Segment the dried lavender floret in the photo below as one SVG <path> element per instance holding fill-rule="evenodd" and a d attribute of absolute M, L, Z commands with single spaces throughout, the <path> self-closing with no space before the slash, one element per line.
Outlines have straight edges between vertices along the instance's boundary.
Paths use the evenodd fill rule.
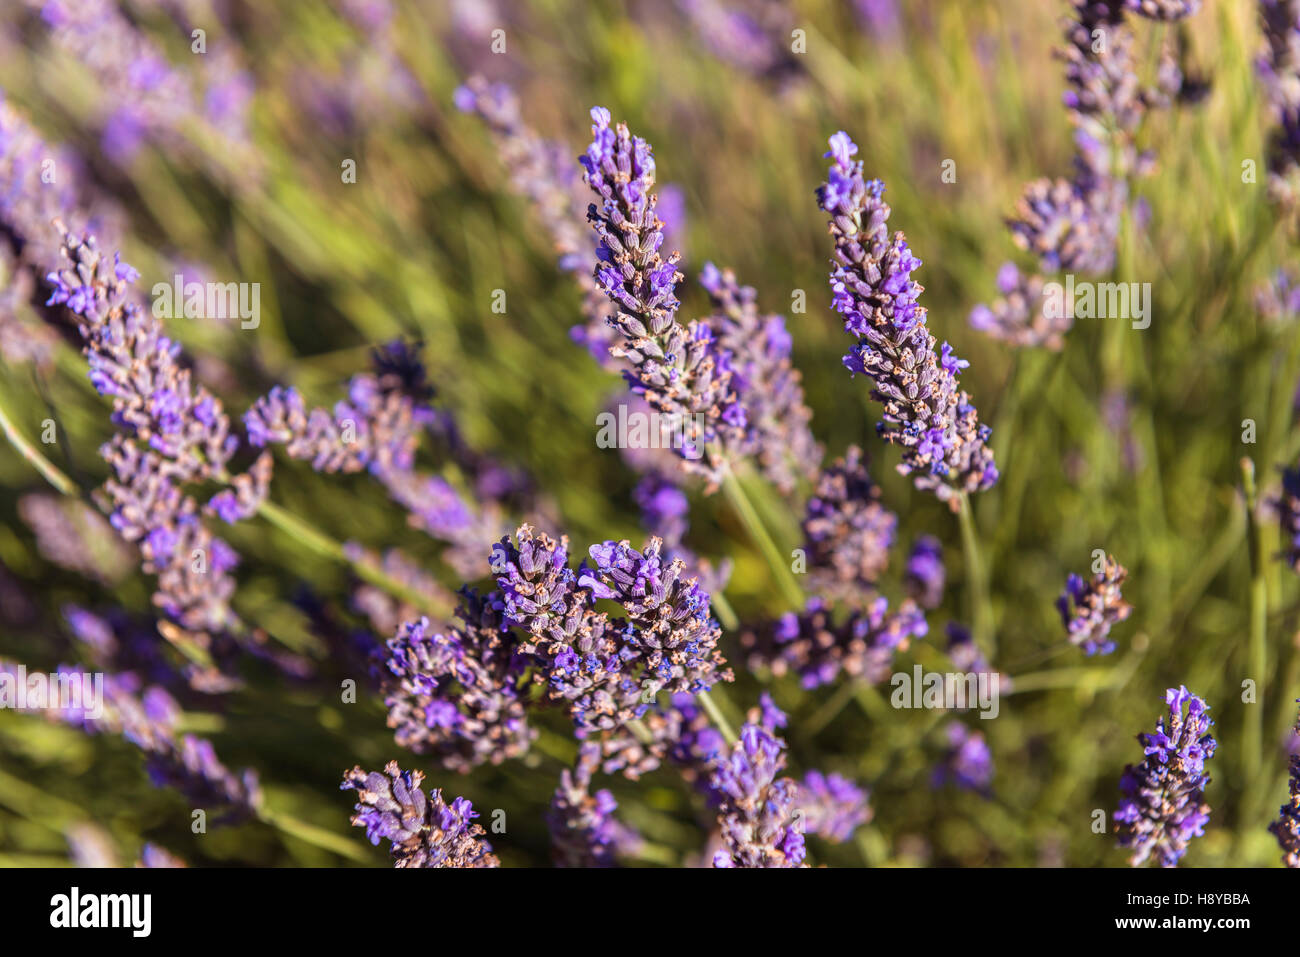
<path fill-rule="evenodd" d="M 891 240 L 886 227 L 891 208 L 883 201 L 883 183 L 863 180 L 863 162 L 852 159 L 859 147 L 842 131 L 831 138 L 829 179 L 818 189 L 818 204 L 831 217 L 829 227 L 835 246 L 831 284 L 834 307 L 845 319 L 845 329 L 859 340 L 843 360 L 851 372 L 867 374 L 874 386 L 872 396 L 884 405 L 884 416 L 877 428 L 884 440 L 904 447 L 900 473 L 913 476 L 916 487 L 933 492 L 955 510 L 959 505 L 958 494 L 990 488 L 999 478 L 991 450 L 986 445 L 991 430 L 978 422 L 978 414 L 965 392 L 958 390 L 958 374 L 968 363 L 958 359 L 946 342 L 938 354 L 935 339 L 926 326 L 926 309 L 917 302 L 922 288 L 909 274 L 921 265 L 900 231 Z"/>
<path fill-rule="evenodd" d="M 1114 816 L 1120 847 L 1131 850 L 1130 865 L 1137 868 L 1153 857 L 1163 867 L 1174 867 L 1181 860 L 1191 839 L 1203 835 L 1211 810 L 1203 795 L 1211 780 L 1205 773 L 1205 763 L 1215 755 L 1216 742 L 1209 732 L 1213 724 L 1204 701 L 1181 686 L 1166 690 L 1167 714 L 1159 718 L 1156 733 L 1137 735 L 1146 757 L 1139 766 L 1127 765 L 1119 786 L 1124 795 Z"/>
<path fill-rule="evenodd" d="M 1283 853 L 1283 863 L 1289 868 L 1300 868 L 1300 747 L 1289 755 L 1289 801 L 1280 807 L 1278 820 L 1269 825 L 1270 832 L 1274 834 Z M 1300 719 L 1298 719 L 1292 735 L 1292 741 L 1300 742 Z"/>
<path fill-rule="evenodd" d="M 1082 648 L 1087 655 L 1109 654 L 1115 650 L 1117 644 L 1109 637 L 1112 626 L 1125 620 L 1132 614 L 1132 606 L 1122 599 L 1121 586 L 1128 573 L 1113 557 L 1108 555 L 1103 569 L 1087 581 L 1072 572 L 1068 577 L 1066 587 L 1056 604 L 1071 643 Z"/>
<path fill-rule="evenodd" d="M 1066 310 L 1062 308 L 1060 316 L 1049 316 L 1045 306 L 1044 293 L 1045 279 L 1039 274 L 1024 274 L 1012 263 L 1007 262 L 999 269 L 997 285 L 1000 296 L 990 305 L 977 305 L 970 314 L 969 321 L 973 328 L 1020 347 L 1039 346 L 1056 351 L 1063 347 L 1065 334 L 1073 324 Z"/>
<path fill-rule="evenodd" d="M 790 672 L 797 674 L 804 688 L 811 689 L 833 682 L 842 672 L 853 678 L 874 685 L 889 676 L 896 654 L 907 649 L 912 638 L 922 638 L 929 630 L 923 612 L 909 599 L 891 613 L 887 598 L 879 596 L 860 611 L 854 611 L 842 624 L 836 624 L 828 604 L 819 598 L 810 598 L 803 613 L 788 612 L 774 623 L 742 635 L 742 644 L 748 653 L 748 666 L 755 671 L 768 671 L 778 677 Z"/>
<path fill-rule="evenodd" d="M 822 470 L 813 495 L 809 498 L 802 525 L 808 562 L 809 591 L 828 600 L 838 600 L 854 607 L 863 607 L 874 593 L 876 584 L 887 566 L 897 527 L 897 517 L 881 504 L 879 488 L 870 477 L 864 455 L 858 447 L 852 445 L 844 456 Z"/>
<path fill-rule="evenodd" d="M 420 771 L 402 771 L 396 761 L 390 761 L 381 772 L 364 772 L 359 766 L 345 774 L 340 790 L 355 790 L 358 798 L 351 824 L 364 828 L 372 845 L 378 845 L 381 839 L 390 842 L 390 854 L 397 868 L 451 867 L 470 868 L 498 867 L 499 863 L 484 835 L 482 827 L 471 822 L 478 816 L 468 799 L 457 797 L 449 806 L 444 800 L 440 789 L 432 789 L 427 797 L 420 787 L 425 777 Z"/>
<path fill-rule="evenodd" d="M 552 839 L 552 855 L 557 867 L 615 867 L 618 856 L 635 854 L 641 838 L 613 816 L 618 804 L 609 789 L 592 792 L 591 786 L 592 776 L 601 763 L 601 745 L 587 742 L 580 749 L 575 769 L 563 771 L 546 818 Z"/>
<path fill-rule="evenodd" d="M 857 828 L 871 820 L 873 812 L 869 803 L 869 793 L 850 780 L 836 773 L 826 775 L 816 770 L 807 772 L 799 787 L 798 804 L 804 815 L 805 831 L 834 842 L 841 843 L 850 839 Z"/>
<path fill-rule="evenodd" d="M 714 855 L 714 868 L 744 867 L 776 868 L 805 866 L 806 848 L 799 821 L 799 784 L 789 777 L 779 777 L 786 767 L 785 741 L 775 735 L 776 728 L 785 723 L 785 716 L 771 705 L 768 698 L 764 708 L 751 710 L 730 753 L 717 764 L 710 777 L 709 784 L 718 801 L 718 820 L 724 847 Z"/>

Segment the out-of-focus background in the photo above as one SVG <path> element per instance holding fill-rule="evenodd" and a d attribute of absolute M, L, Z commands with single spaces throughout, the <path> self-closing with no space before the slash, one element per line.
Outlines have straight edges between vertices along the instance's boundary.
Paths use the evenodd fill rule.
<path fill-rule="evenodd" d="M 734 718 L 767 686 L 788 714 L 791 769 L 837 771 L 870 787 L 874 818 L 844 845 L 810 841 L 812 860 L 829 865 L 1123 865 L 1125 856 L 1093 822 L 1115 810 L 1122 767 L 1142 758 L 1135 734 L 1153 730 L 1167 687 L 1183 684 L 1207 700 L 1217 723 L 1210 824 L 1185 865 L 1275 865 L 1278 848 L 1265 828 L 1285 796 L 1286 753 L 1300 682 L 1295 651 L 1299 590 L 1284 562 L 1268 563 L 1268 652 L 1264 700 L 1246 704 L 1250 567 L 1240 459 L 1254 458 L 1265 498 L 1300 450 L 1293 424 L 1296 330 L 1260 317 L 1254 292 L 1294 251 L 1263 186 L 1265 112 L 1252 64 L 1263 46 L 1255 3 L 1214 0 L 1180 26 L 1135 23 L 1141 51 L 1174 37 L 1212 86 L 1202 101 L 1153 112 L 1140 135 L 1157 168 L 1135 185 L 1147 222 L 1123 235 L 1115 279 L 1153 284 L 1151 327 L 1079 319 L 1059 352 L 1012 349 L 967 324 L 1006 259 L 1024 263 L 1003 224 L 1028 180 L 1071 173 L 1072 132 L 1062 105 L 1061 22 L 1069 4 L 1044 0 L 924 0 L 739 4 L 780 40 L 773 53 L 709 13 L 724 3 L 423 0 L 338 0 L 331 4 L 227 0 L 7 1 L 0 16 L 0 80 L 5 102 L 69 152 L 69 172 L 97 196 L 145 290 L 174 276 L 261 283 L 261 324 L 170 319 L 194 373 L 236 416 L 275 384 L 295 384 L 312 404 L 332 406 L 377 343 L 418 342 L 441 408 L 455 418 L 467 445 L 530 477 L 538 514 L 508 513 L 584 543 L 640 535 L 632 472 L 616 451 L 596 448 L 594 419 L 622 385 L 569 338 L 582 304 L 573 277 L 559 270 L 541 217 L 512 187 L 484 123 L 455 109 L 452 92 L 473 73 L 513 85 L 533 129 L 578 155 L 589 141 L 589 107 L 601 103 L 654 145 L 659 178 L 681 202 L 665 220 L 685 263 L 684 316 L 708 311 L 696 271 L 711 260 L 755 287 L 763 310 L 786 314 L 816 433 L 832 458 L 861 443 L 900 527 L 885 590 L 895 593 L 906 550 L 921 533 L 941 539 L 950 582 L 927 643 L 942 646 L 946 622 L 967 620 L 957 518 L 893 471 L 899 455 L 874 436 L 879 409 L 840 363 L 849 342 L 829 304 L 827 227 L 814 198 L 829 134 L 849 131 L 919 258 L 931 329 L 971 363 L 962 380 L 993 433 L 1002 482 L 973 500 L 1004 672 L 1017 679 L 996 720 L 963 719 L 986 736 L 995 770 L 987 795 L 931 784 L 946 743 L 942 713 L 865 709 L 834 687 L 804 692 L 793 677 L 765 683 L 746 671 L 734 631 L 723 638 L 739 679 L 724 692 Z M 337 790 L 342 770 L 398 759 L 510 824 L 490 840 L 505 865 L 548 862 L 544 812 L 574 743 L 558 715 L 528 758 L 458 776 L 399 750 L 373 694 L 343 705 L 335 688 L 255 669 L 239 692 L 186 700 L 182 727 L 211 739 L 226 766 L 258 770 L 269 805 L 297 824 L 248 823 L 195 836 L 184 801 L 150 784 L 130 743 L 0 710 L 0 863 L 70 864 L 70 847 L 129 864 L 151 840 L 195 865 L 384 864 L 347 823 L 352 797 Z M 136 557 L 90 523 L 74 560 L 38 543 L 31 513 L 69 507 L 8 444 L 0 446 L 0 656 L 47 669 L 84 656 L 67 622 L 70 606 L 134 616 L 147 631 L 152 586 Z M 43 451 L 84 490 L 105 479 L 96 449 L 113 431 L 76 347 L 44 329 L 28 289 L 6 307 L 48 353 L 0 365 L 0 402 L 30 440 L 53 417 L 58 438 Z M 325 654 L 297 598 L 306 584 L 349 623 L 350 570 L 257 518 L 223 532 L 242 557 L 234 603 L 241 616 L 312 659 Z M 462 581 L 436 541 L 406 526 L 404 513 L 365 475 L 325 476 L 279 455 L 271 499 L 335 539 L 404 549 L 452 592 Z M 1127 566 L 1132 618 L 1115 628 L 1118 652 L 1098 659 L 1067 649 L 1053 603 L 1070 571 L 1086 574 L 1099 547 Z M 692 548 L 736 565 L 726 596 L 746 623 L 789 611 L 733 509 L 690 482 Z M 635 783 L 608 777 L 621 814 L 677 864 L 700 856 L 707 836 L 698 798 L 670 767 Z M 797 545 L 806 487 L 787 497 L 752 477 L 745 485 L 785 552 Z M 940 663 L 921 642 L 898 665 Z M 1262 739 L 1251 752 L 1250 709 L 1263 709 Z M 1258 183 L 1242 183 L 1242 162 L 1259 163 Z M 1277 530 L 1265 520 L 1265 551 L 1278 551 Z M 1257 441 L 1243 444 L 1244 419 L 1257 423 Z"/>

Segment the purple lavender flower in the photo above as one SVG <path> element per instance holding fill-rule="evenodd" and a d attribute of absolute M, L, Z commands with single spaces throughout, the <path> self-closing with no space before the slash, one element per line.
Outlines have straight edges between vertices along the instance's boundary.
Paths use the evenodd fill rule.
<path fill-rule="evenodd" d="M 1292 272 L 1285 269 L 1279 269 L 1256 288 L 1255 303 L 1257 312 L 1271 324 L 1279 327 L 1292 324 L 1300 317 L 1300 286 Z M 1296 31 L 1300 36 L 1300 26 Z"/>
<path fill-rule="evenodd" d="M 309 412 L 296 389 L 277 386 L 256 401 L 243 418 L 252 445 L 281 444 L 292 458 L 311 461 L 313 469 L 327 473 L 368 471 L 409 514 L 409 523 L 450 545 L 444 559 L 466 578 L 480 570 L 482 550 L 501 532 L 504 521 L 495 502 L 486 498 L 481 509 L 472 508 L 444 478 L 415 469 L 414 460 L 421 433 L 425 428 L 445 438 L 463 455 L 453 425 L 427 404 L 434 394 L 414 347 L 400 341 L 386 344 L 372 353 L 373 372 L 352 377 L 348 385 L 348 399 L 336 403 L 332 411 L 314 407 Z"/>
<path fill-rule="evenodd" d="M 790 52 L 789 40 L 793 24 L 792 13 L 782 0 L 760 0 L 746 4 L 728 5 L 716 0 L 677 0 L 677 5 L 701 40 L 716 57 L 754 77 L 784 87 L 803 74 L 799 59 Z"/>
<path fill-rule="evenodd" d="M 183 868 L 187 867 L 186 863 L 180 858 L 158 845 L 148 842 L 142 848 L 140 860 L 136 866 L 146 868 Z"/>
<path fill-rule="evenodd" d="M 1199 10 L 1201 0 L 1124 0 L 1124 6 L 1129 11 L 1154 20 L 1175 21 L 1190 16 Z"/>
<path fill-rule="evenodd" d="M 727 750 L 726 742 L 692 695 L 674 693 L 666 703 L 658 703 L 643 713 L 640 719 L 645 735 L 637 735 L 625 726 L 602 740 L 602 768 L 605 773 L 621 773 L 630 780 L 636 780 L 659 767 L 666 758 L 677 767 L 685 780 L 703 788 L 708 796 L 707 777 Z"/>
<path fill-rule="evenodd" d="M 642 516 L 642 524 L 650 534 L 660 537 L 668 549 L 675 549 L 680 545 L 688 528 L 689 502 L 684 491 L 661 475 L 649 474 L 640 481 L 632 494 Z"/>
<path fill-rule="evenodd" d="M 595 566 L 580 576 L 578 584 L 590 590 L 593 597 L 617 600 L 622 606 L 634 631 L 644 687 L 693 694 L 708 690 L 719 681 L 732 680 L 718 645 L 722 629 L 711 615 L 710 598 L 694 578 L 683 578 L 684 565 L 680 560 L 666 561 L 661 557 L 662 541 L 652 537 L 639 552 L 626 541 L 592 545 L 588 553 Z"/>
<path fill-rule="evenodd" d="M 46 708 L 45 717 L 74 726 L 89 734 L 111 734 L 120 736 L 141 751 L 149 779 L 155 787 L 177 790 L 193 807 L 222 812 L 210 821 L 214 824 L 237 823 L 260 815 L 262 796 L 256 773 L 249 768 L 236 775 L 220 762 L 210 741 L 175 732 L 180 709 L 169 693 L 154 685 L 137 695 L 139 676 L 106 674 L 104 678 L 99 709 L 89 710 L 84 695 L 80 707 L 75 702 Z M 80 668 L 60 666 L 57 672 L 62 685 L 76 689 L 91 676 Z M 19 680 L 16 664 L 0 660 L 0 670 Z"/>
<path fill-rule="evenodd" d="M 1300 753 L 1292 753 L 1289 758 L 1289 802 L 1281 806 L 1278 820 L 1269 825 L 1269 831 L 1275 835 L 1283 853 L 1283 863 L 1289 868 L 1300 868 Z M 1298 719 L 1291 739 L 1300 742 L 1300 719 Z"/>
<path fill-rule="evenodd" d="M 755 672 L 769 671 L 776 677 L 792 672 L 798 675 L 804 688 L 811 689 L 833 682 L 842 672 L 853 678 L 875 685 L 889 675 L 896 654 L 907 649 L 913 637 L 922 638 L 929 629 L 923 614 L 910 600 L 904 601 L 896 611 L 890 612 L 887 599 L 881 595 L 861 611 L 855 611 L 841 624 L 835 624 L 829 606 L 819 598 L 811 598 L 802 614 L 787 613 L 771 625 L 742 635 L 742 644 L 748 653 L 748 666 Z"/>
<path fill-rule="evenodd" d="M 1113 269 L 1122 216 L 1130 204 L 1131 180 L 1154 169 L 1153 157 L 1136 148 L 1136 133 L 1150 109 L 1168 107 L 1175 99 L 1190 102 L 1198 81 L 1185 78 L 1177 58 L 1167 45 L 1161 53 L 1155 86 L 1144 86 L 1138 77 L 1136 39 L 1126 20 L 1126 11 L 1169 22 L 1192 14 L 1200 4 L 1192 0 L 1071 0 L 1074 14 L 1065 23 L 1066 44 L 1061 52 L 1068 87 L 1063 99 L 1075 132 L 1074 174 L 1069 178 L 1042 178 L 1027 184 L 1008 226 L 1017 245 L 1036 257 L 1040 274 L 1062 271 L 1102 274 Z M 1022 275 L 1013 267 L 1004 266 L 997 283 L 1002 297 L 991 306 L 977 305 L 969 317 L 972 326 L 1018 346 L 1044 346 L 1057 350 L 1072 323 L 1071 315 L 1049 315 L 1043 300 L 1044 276 Z"/>
<path fill-rule="evenodd" d="M 618 803 L 607 789 L 591 792 L 591 779 L 601 760 L 601 745 L 589 742 L 580 748 L 576 768 L 564 770 L 547 816 L 547 823 L 552 837 L 553 857 L 558 867 L 608 867 L 616 865 L 618 856 L 635 854 L 641 838 L 614 817 Z"/>
<path fill-rule="evenodd" d="M 1294 469 L 1283 469 L 1280 494 L 1269 502 L 1278 517 L 1283 545 L 1283 558 L 1296 572 L 1300 574 L 1300 468 Z"/>
<path fill-rule="evenodd" d="M 982 733 L 968 729 L 965 725 L 953 721 L 946 728 L 947 746 L 942 760 L 934 772 L 932 782 L 934 787 L 938 788 L 950 783 L 961 789 L 986 794 L 992 781 L 993 771 L 992 756 Z"/>
<path fill-rule="evenodd" d="M 1269 107 L 1273 127 L 1270 132 L 1268 158 L 1270 196 L 1285 207 L 1294 207 L 1300 198 L 1300 93 L 1297 89 L 1300 71 L 1300 0 L 1260 0 L 1260 8 L 1267 49 L 1257 62 L 1257 70 Z"/>
<path fill-rule="evenodd" d="M 895 44 L 900 38 L 902 31 L 902 16 L 898 0 L 854 0 L 854 8 L 865 32 L 872 36 L 882 46 Z"/>
<path fill-rule="evenodd" d="M 805 867 L 806 850 L 798 812 L 800 792 L 799 785 L 790 777 L 779 777 L 786 764 L 784 740 L 775 735 L 776 728 L 786 717 L 772 706 L 768 706 L 764 710 L 752 709 L 730 754 L 718 763 L 710 777 L 710 786 L 718 801 L 718 822 L 721 830 L 723 847 L 714 857 L 713 866 L 717 868 L 742 867 Z"/>
<path fill-rule="evenodd" d="M 390 761 L 382 772 L 364 772 L 359 766 L 345 774 L 341 790 L 356 790 L 359 796 L 351 824 L 364 828 L 372 845 L 378 845 L 381 839 L 389 841 L 391 856 L 397 868 L 451 867 L 486 868 L 499 866 L 499 860 L 491 852 L 491 845 L 483 839 L 484 829 L 471 821 L 478 816 L 468 800 L 459 796 L 449 805 L 445 803 L 440 789 L 432 789 L 427 797 L 420 788 L 425 776 L 420 771 L 402 771 L 396 761 Z"/>
<path fill-rule="evenodd" d="M 908 593 L 923 609 L 934 609 L 942 602 L 945 584 L 945 569 L 942 558 L 942 546 L 938 539 L 929 535 L 921 535 L 915 541 L 904 568 L 904 583 Z"/>
<path fill-rule="evenodd" d="M 873 397 L 884 405 L 884 418 L 877 428 L 884 439 L 905 449 L 899 472 L 913 475 L 916 487 L 933 492 L 955 510 L 959 505 L 959 494 L 990 488 L 999 476 L 986 443 L 991 430 L 979 424 L 977 411 L 958 387 L 957 376 L 965 364 L 954 356 L 947 343 L 937 355 L 935 338 L 926 327 L 926 309 L 917 302 L 923 288 L 909 276 L 921 264 L 911 251 L 901 231 L 890 239 L 886 228 L 891 208 L 883 201 L 883 183 L 863 180 L 863 163 L 852 159 L 859 147 L 842 131 L 830 138 L 832 161 L 827 181 L 818 191 L 819 206 L 831 216 L 830 231 L 836 245 L 831 278 L 834 308 L 845 318 L 845 329 L 859 340 L 843 360 L 852 373 L 864 373 L 874 382 Z"/>
<path fill-rule="evenodd" d="M 1175 867 L 1185 853 L 1190 839 L 1203 835 L 1211 811 L 1204 799 L 1204 790 L 1211 781 L 1205 773 L 1205 764 L 1214 754 L 1217 744 L 1209 732 L 1213 724 L 1204 701 L 1183 687 L 1166 691 L 1167 715 L 1159 718 L 1156 734 L 1138 734 L 1146 757 L 1138 767 L 1127 765 L 1119 786 L 1124 795 L 1114 816 L 1120 847 L 1131 850 L 1130 865 L 1141 866 L 1153 855 L 1162 867 Z"/>
<path fill-rule="evenodd" d="M 606 542 L 589 549 L 594 568 L 584 563 L 576 574 L 569 566 L 567 538 L 534 537 L 531 526 L 523 525 L 512 542 L 506 537 L 493 548 L 491 565 L 500 589 L 504 623 L 524 629 L 531 637 L 519 647 L 538 665 L 551 697 L 568 701 L 581 738 L 592 731 L 611 732 L 646 713 L 659 690 L 696 693 L 733 678 L 717 646 L 722 631 L 710 613 L 709 597 L 694 579 L 684 577 L 682 560 L 663 561 L 661 540 L 652 537 L 641 552 L 626 542 Z M 611 622 L 593 607 L 596 599 L 611 599 L 621 604 L 628 619 Z"/>
<path fill-rule="evenodd" d="M 1045 299 L 1045 280 L 1041 275 L 1022 273 L 1013 263 L 1007 262 L 999 269 L 997 285 L 1000 296 L 990 305 L 980 304 L 973 308 L 969 317 L 970 325 L 977 330 L 1020 347 L 1039 346 L 1058 352 L 1064 346 L 1064 335 L 1073 324 L 1066 309 L 1060 310 L 1061 315 L 1048 315 Z"/>
<path fill-rule="evenodd" d="M 844 456 L 822 470 L 818 477 L 815 491 L 808 501 L 802 525 L 808 562 L 809 591 L 830 600 L 839 600 L 854 607 L 861 607 L 869 600 L 881 575 L 886 569 L 897 526 L 897 517 L 881 504 L 879 487 L 871 480 L 864 455 L 858 447 L 852 445 Z"/>
<path fill-rule="evenodd" d="M 597 106 L 591 110 L 594 140 L 581 159 L 586 181 L 601 202 L 589 206 L 588 215 L 598 237 L 595 283 L 616 306 L 610 322 L 618 334 L 610 354 L 627 361 L 625 375 L 634 393 L 643 397 L 653 409 L 681 428 L 683 467 L 707 476 L 712 484 L 719 481 L 730 449 L 744 443 L 746 419 L 735 390 L 728 361 L 707 324 L 696 322 L 684 327 L 677 320 L 678 253 L 662 256 L 663 224 L 655 212 L 655 165 L 650 144 L 629 132 L 625 123 L 611 129 L 609 111 Z"/>
<path fill-rule="evenodd" d="M 54 564 L 106 585 L 115 585 L 127 574 L 136 560 L 101 514 L 83 502 L 41 493 L 31 493 L 18 499 L 18 514 L 35 535 L 37 548 L 43 556 Z"/>
<path fill-rule="evenodd" d="M 517 687 L 524 665 L 503 632 L 493 594 L 483 598 L 467 589 L 457 613 L 462 626 L 437 633 L 426 617 L 402 625 L 395 637 L 388 642 L 385 663 L 388 671 L 382 689 L 397 743 L 417 753 L 435 753 L 447 769 L 464 772 L 484 762 L 495 764 L 525 754 L 536 733 L 528 725 Z"/>
<path fill-rule="evenodd" d="M 788 495 L 798 479 L 814 477 L 824 452 L 810 430 L 811 411 L 806 405 L 799 371 L 794 368 L 791 358 L 792 339 L 786 329 L 784 317 L 759 313 L 754 288 L 740 285 L 732 270 L 719 270 L 711 263 L 705 263 L 699 278 L 712 303 L 713 312 L 708 321 L 715 334 L 719 350 L 726 356 L 735 389 L 743 406 L 747 428 L 745 444 L 735 452 L 754 457 L 769 480 Z"/>
<path fill-rule="evenodd" d="M 505 83 L 490 84 L 476 75 L 455 92 L 455 105 L 463 112 L 476 113 L 487 125 L 514 189 L 530 201 L 551 240 L 558 259 L 559 268 L 572 275 L 580 288 L 585 325 L 574 327 L 573 334 L 601 363 L 610 363 L 609 349 L 616 335 L 608 322 L 614 313 L 614 304 L 595 282 L 596 246 L 586 224 L 587 190 L 572 164 L 570 149 L 565 144 L 544 139 L 524 121 L 517 97 Z"/>
<path fill-rule="evenodd" d="M 257 171 L 256 155 L 248 149 L 246 115 L 251 76 L 240 67 L 234 49 L 216 48 L 200 58 L 209 100 L 206 112 L 188 76 L 170 65 L 162 51 L 111 0 L 59 0 L 43 5 L 40 20 L 54 45 L 94 76 L 103 151 L 114 163 L 127 165 L 148 141 L 187 151 L 213 166 L 213 172 L 236 185 Z M 217 150 L 195 151 L 186 132 L 200 122 L 209 136 L 220 137 Z M 211 158 L 238 156 L 240 177 L 226 176 L 227 167 Z"/>
<path fill-rule="evenodd" d="M 1071 643 L 1082 648 L 1087 655 L 1108 654 L 1115 650 L 1116 644 L 1109 636 L 1112 626 L 1127 619 L 1133 608 L 1121 597 L 1121 586 L 1128 573 L 1112 556 L 1107 556 L 1104 569 L 1087 582 L 1073 572 L 1068 576 L 1066 587 L 1056 604 Z"/>
<path fill-rule="evenodd" d="M 858 827 L 870 821 L 873 813 L 869 803 L 869 794 L 848 779 L 834 773 L 826 775 L 814 770 L 807 773 L 800 785 L 798 803 L 803 812 L 806 831 L 837 843 L 849 840 Z"/>

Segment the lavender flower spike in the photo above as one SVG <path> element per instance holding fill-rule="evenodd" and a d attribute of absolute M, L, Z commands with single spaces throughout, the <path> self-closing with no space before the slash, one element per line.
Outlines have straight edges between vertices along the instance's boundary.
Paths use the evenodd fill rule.
<path fill-rule="evenodd" d="M 598 237 L 595 283 L 612 301 L 617 311 L 609 321 L 618 334 L 610 354 L 627 360 L 631 368 L 625 372 L 633 392 L 644 397 L 652 408 L 682 429 L 684 468 L 707 476 L 712 484 L 719 482 L 729 446 L 742 446 L 746 436 L 746 414 L 732 384 L 728 356 L 719 350 L 708 323 L 693 322 L 687 327 L 676 321 L 679 254 L 661 255 L 664 224 L 656 214 L 655 165 L 651 147 L 645 140 L 631 135 L 625 123 L 611 129 L 609 110 L 596 106 L 592 110 L 594 140 L 581 159 L 587 182 L 600 201 L 588 207 L 588 217 Z"/>
<path fill-rule="evenodd" d="M 1257 62 L 1257 71 L 1268 105 L 1273 128 L 1270 132 L 1268 148 L 1269 192 L 1271 197 L 1285 207 L 1295 207 L 1300 200 L 1300 63 L 1300 0 L 1262 0 L 1259 4 L 1267 49 Z"/>
<path fill-rule="evenodd" d="M 784 741 L 774 735 L 776 728 L 785 723 L 785 717 L 764 694 L 762 708 L 751 709 L 738 741 L 712 772 L 709 783 L 719 803 L 719 817 L 723 846 L 716 854 L 713 863 L 716 868 L 740 867 L 777 868 L 805 866 L 806 848 L 796 812 L 800 794 L 799 786 L 792 778 L 777 776 L 785 769 Z"/>
<path fill-rule="evenodd" d="M 1211 780 L 1205 773 L 1205 762 L 1213 757 L 1217 744 L 1209 732 L 1212 725 L 1205 702 L 1182 687 L 1166 691 L 1168 715 L 1159 719 L 1156 734 L 1138 734 L 1146 759 L 1138 766 L 1127 765 L 1119 786 L 1124 795 L 1114 816 L 1120 846 L 1131 850 L 1130 865 L 1141 866 L 1154 854 L 1162 867 L 1175 867 L 1185 853 L 1189 839 L 1202 835 L 1209 818 L 1209 806 L 1204 800 L 1204 790 Z"/>
<path fill-rule="evenodd" d="M 1107 556 L 1104 568 L 1088 582 L 1072 572 L 1068 577 L 1066 587 L 1056 603 L 1071 643 L 1082 648 L 1087 655 L 1108 654 L 1115 650 L 1117 644 L 1109 638 L 1110 629 L 1115 624 L 1128 618 L 1133 607 L 1123 600 L 1120 588 L 1128 573 L 1112 556 Z"/>
<path fill-rule="evenodd" d="M 634 853 L 641 840 L 636 833 L 622 824 L 612 815 L 618 804 L 608 790 L 591 791 L 592 775 L 601 762 L 601 744 L 589 743 L 581 746 L 576 769 L 563 771 L 560 784 L 555 793 L 547 819 L 553 842 L 553 857 L 558 867 L 613 867 L 618 855 Z"/>
<path fill-rule="evenodd" d="M 1278 820 L 1270 824 L 1269 829 L 1275 836 L 1283 852 L 1283 863 L 1289 868 L 1300 868 L 1300 754 L 1292 753 L 1290 757 L 1289 770 L 1289 801 L 1280 808 Z M 1293 740 L 1300 740 L 1300 720 L 1298 718 L 1293 735 Z"/>
<path fill-rule="evenodd" d="M 845 329 L 859 340 L 843 360 L 852 373 L 865 373 L 874 383 L 873 397 L 884 405 L 884 417 L 877 427 L 884 440 L 904 447 L 900 473 L 913 475 L 917 488 L 932 491 L 955 510 L 959 507 L 959 494 L 991 488 L 999 476 L 987 444 L 991 429 L 979 423 L 977 410 L 958 386 L 958 374 L 967 364 L 955 356 L 947 342 L 937 352 L 936 341 L 926 326 L 926 309 L 917 302 L 923 288 L 909 276 L 922 263 L 912 253 L 901 231 L 890 238 L 886 227 L 891 208 L 883 201 L 884 183 L 863 180 L 863 162 L 853 160 L 858 146 L 842 130 L 830 138 L 828 179 L 817 192 L 820 207 L 830 216 L 829 230 L 836 246 L 830 278 L 834 308 L 845 318 Z"/>
<path fill-rule="evenodd" d="M 499 866 L 499 861 L 491 852 L 491 845 L 482 838 L 483 828 L 470 822 L 478 816 L 467 799 L 458 796 L 450 805 L 445 803 L 439 789 L 432 789 L 428 798 L 420 788 L 424 775 L 417 771 L 402 771 L 396 761 L 390 761 L 382 772 L 364 772 L 359 766 L 345 774 L 340 790 L 357 790 L 356 814 L 350 819 L 353 826 L 364 827 L 372 844 L 377 845 L 381 839 L 389 840 L 395 867 L 440 867 L 487 868 Z"/>

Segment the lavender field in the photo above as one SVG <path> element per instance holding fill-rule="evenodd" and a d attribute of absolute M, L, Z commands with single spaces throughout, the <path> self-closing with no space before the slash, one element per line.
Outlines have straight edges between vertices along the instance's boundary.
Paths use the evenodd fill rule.
<path fill-rule="evenodd" d="M 5 0 L 0 9 L 0 843 L 4 867 L 1300 867 L 1300 0 L 332 0 Z"/>

